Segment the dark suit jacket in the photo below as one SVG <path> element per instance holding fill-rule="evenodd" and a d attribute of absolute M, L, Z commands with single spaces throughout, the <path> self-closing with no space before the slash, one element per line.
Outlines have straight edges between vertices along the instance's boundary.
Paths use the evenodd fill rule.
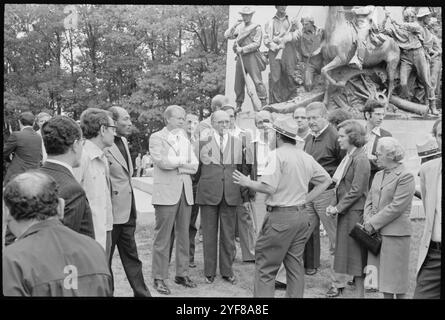
<path fill-rule="evenodd" d="M 196 154 L 199 155 L 199 179 L 195 204 L 203 205 L 219 205 L 223 198 L 229 206 L 235 206 L 239 205 L 244 201 L 249 201 L 249 193 L 247 188 L 242 188 L 238 185 L 234 184 L 232 175 L 235 170 L 239 170 L 245 174 L 250 174 L 243 165 L 243 148 L 241 140 L 230 135 L 223 153 L 224 162 L 222 165 L 219 156 L 220 150 L 212 133 L 205 141 L 201 140 L 195 145 Z"/>
<path fill-rule="evenodd" d="M 357 148 L 352 154 L 346 166 L 342 177 L 336 191 L 337 199 L 336 207 L 340 215 L 350 210 L 363 210 L 368 192 L 368 187 L 370 172 L 370 165 L 366 154 L 363 148 Z"/>
<path fill-rule="evenodd" d="M 5 144 L 3 148 L 3 159 L 7 160 L 11 153 L 15 153 L 4 178 L 4 184 L 6 184 L 14 175 L 22 173 L 30 169 L 37 169 L 39 166 L 42 159 L 42 138 L 30 127 L 29 127 L 19 131 L 12 132 Z"/>
<path fill-rule="evenodd" d="M 65 200 L 64 216 L 62 221 L 64 225 L 79 233 L 89 236 L 95 240 L 95 237 L 91 210 L 84 190 L 67 168 L 58 164 L 49 162 L 44 162 L 46 163 L 39 169 L 53 178 L 59 186 L 59 196 Z"/>

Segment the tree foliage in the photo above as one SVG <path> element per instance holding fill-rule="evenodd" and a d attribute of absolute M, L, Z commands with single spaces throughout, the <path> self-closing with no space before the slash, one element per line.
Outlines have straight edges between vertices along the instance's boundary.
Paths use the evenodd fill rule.
<path fill-rule="evenodd" d="M 146 149 L 149 135 L 163 126 L 162 113 L 166 106 L 176 104 L 183 106 L 190 112 L 198 113 L 209 106 L 211 97 L 224 91 L 226 41 L 222 35 L 228 24 L 228 6 L 158 5 L 76 5 L 78 17 L 76 29 L 65 28 L 68 14 L 64 12 L 66 5 L 22 4 L 6 4 L 5 9 L 4 48 L 4 119 L 12 119 L 21 110 L 30 110 L 35 114 L 47 108 L 56 114 L 65 113 L 77 119 L 82 111 L 89 107 L 106 108 L 114 104 L 120 104 L 130 112 L 135 128 L 130 140 L 137 150 Z"/>

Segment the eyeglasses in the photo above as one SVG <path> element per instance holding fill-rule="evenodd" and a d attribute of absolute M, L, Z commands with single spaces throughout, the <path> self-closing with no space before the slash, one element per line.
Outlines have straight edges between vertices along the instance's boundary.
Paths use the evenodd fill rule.
<path fill-rule="evenodd" d="M 308 118 L 304 116 L 295 116 L 294 119 L 301 119 L 305 120 Z"/>
<path fill-rule="evenodd" d="M 113 125 L 103 125 L 106 127 L 112 128 L 112 131 L 115 132 L 116 132 L 117 127 Z"/>
<path fill-rule="evenodd" d="M 270 123 L 270 120 L 268 119 L 264 119 L 262 120 L 258 120 L 257 123 L 260 124 L 266 123 Z"/>

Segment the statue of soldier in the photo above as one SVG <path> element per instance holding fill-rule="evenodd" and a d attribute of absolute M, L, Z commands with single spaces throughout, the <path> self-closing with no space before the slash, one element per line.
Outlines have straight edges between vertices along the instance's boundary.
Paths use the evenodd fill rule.
<path fill-rule="evenodd" d="M 425 88 L 426 96 L 429 102 L 429 109 L 433 115 L 438 115 L 434 90 L 431 84 L 430 77 L 430 72 L 425 50 L 422 44 L 424 31 L 423 29 L 416 20 L 416 13 L 413 7 L 408 7 L 403 10 L 403 16 L 404 22 L 399 24 L 391 18 L 389 12 L 385 14 L 390 18 L 391 24 L 390 28 L 385 31 L 394 38 L 401 50 L 400 79 L 400 83 L 402 90 L 401 95 L 404 97 L 408 97 L 408 79 L 413 69 L 417 71 L 417 76 Z"/>
<path fill-rule="evenodd" d="M 442 51 L 441 44 L 439 40 L 435 34 L 430 30 L 431 18 L 432 13 L 428 7 L 421 7 L 417 14 L 417 19 L 420 25 L 423 29 L 423 44 L 426 54 L 427 60 L 430 66 L 430 81 L 434 91 L 437 96 L 438 83 L 440 79 L 441 75 L 442 61 L 441 57 Z"/>
<path fill-rule="evenodd" d="M 361 70 L 362 68 L 364 57 L 366 53 L 367 43 L 369 41 L 370 31 L 377 27 L 373 17 L 375 9 L 375 7 L 371 5 L 366 6 L 356 6 L 350 11 L 354 14 L 353 25 L 357 32 L 357 48 L 354 55 L 351 59 L 349 63 L 350 66 L 357 68 Z"/>
<path fill-rule="evenodd" d="M 269 79 L 269 104 L 276 103 L 290 100 L 296 92 L 296 85 L 293 79 L 293 74 L 296 64 L 296 59 L 294 47 L 292 43 L 283 41 L 292 29 L 292 25 L 286 13 L 287 6 L 275 6 L 277 10 L 275 16 L 265 24 L 264 42 L 265 46 L 269 49 L 268 56 L 270 68 Z"/>
<path fill-rule="evenodd" d="M 266 66 L 261 53 L 258 51 L 261 45 L 262 35 L 261 25 L 252 23 L 252 17 L 255 11 L 249 7 L 245 7 L 239 12 L 243 20 L 239 20 L 237 24 L 225 31 L 224 36 L 227 39 L 235 40 L 233 47 L 235 54 L 237 54 L 236 62 L 235 81 L 234 89 L 235 89 L 237 109 L 240 110 L 245 96 L 245 82 L 241 62 L 239 58 L 241 55 L 245 70 L 249 74 L 252 79 L 256 89 L 257 95 L 263 106 L 267 104 L 267 92 L 264 84 L 263 84 L 261 72 L 265 70 Z"/>
<path fill-rule="evenodd" d="M 294 42 L 296 47 L 299 59 L 305 63 L 304 78 L 304 87 L 306 91 L 312 91 L 314 84 L 314 77 L 315 73 L 320 73 L 323 63 L 323 59 L 321 51 L 321 46 L 324 35 L 324 30 L 315 25 L 313 16 L 308 15 L 301 18 L 302 30 L 296 30 L 290 34 L 286 40 L 290 40 Z M 296 25 L 296 20 L 291 22 Z"/>

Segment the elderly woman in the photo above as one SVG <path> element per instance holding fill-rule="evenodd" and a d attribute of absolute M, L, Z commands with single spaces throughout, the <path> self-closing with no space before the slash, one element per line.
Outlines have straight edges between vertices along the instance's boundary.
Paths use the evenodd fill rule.
<path fill-rule="evenodd" d="M 364 127 L 355 120 L 347 120 L 339 124 L 338 139 L 340 148 L 348 152 L 334 173 L 333 180 L 337 183 L 336 194 L 337 205 L 326 208 L 326 214 L 334 217 L 338 215 L 334 264 L 334 271 L 338 273 L 337 280 L 332 286 L 326 295 L 329 297 L 335 297 L 341 294 L 349 277 L 354 275 L 360 298 L 364 297 L 363 274 L 363 270 L 366 263 L 366 251 L 356 240 L 348 235 L 356 223 L 363 223 L 363 210 L 368 190 L 370 171 L 370 165 L 363 147 L 366 142 L 366 132 Z"/>
<path fill-rule="evenodd" d="M 368 252 L 368 266 L 375 266 L 374 273 L 371 269 L 369 276 L 377 275 L 379 292 L 383 292 L 384 298 L 404 298 L 409 286 L 409 261 L 411 226 L 409 217 L 415 189 L 414 176 L 401 163 L 404 157 L 404 150 L 398 141 L 391 137 L 384 137 L 379 140 L 376 153 L 378 166 L 384 169 L 376 173 L 365 206 L 365 221 L 364 225 L 366 230 L 371 232 L 378 231 L 382 237 L 382 245 L 378 257 Z"/>

